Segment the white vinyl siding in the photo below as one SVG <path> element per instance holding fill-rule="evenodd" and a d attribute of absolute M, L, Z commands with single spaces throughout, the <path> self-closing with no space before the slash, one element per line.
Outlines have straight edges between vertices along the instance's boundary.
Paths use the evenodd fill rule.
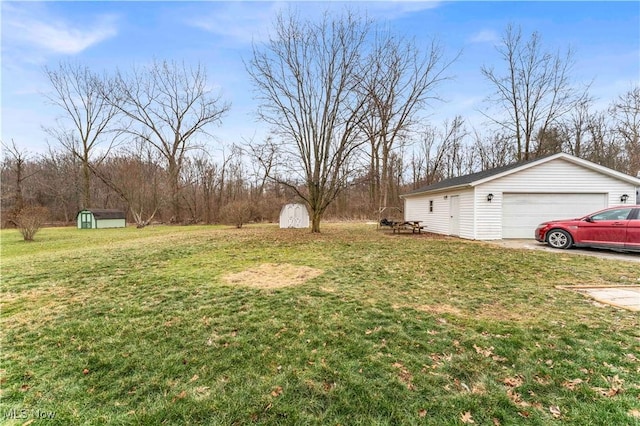
<path fill-rule="evenodd" d="M 473 215 L 469 214 L 473 207 L 473 190 L 466 190 L 447 193 L 434 193 L 426 195 L 409 196 L 405 198 L 404 216 L 405 220 L 417 220 L 422 222 L 427 227 L 425 231 L 448 235 L 450 234 L 450 197 L 455 195 L 459 196 L 459 206 L 460 210 L 459 223 L 459 235 L 464 238 L 472 238 L 473 232 Z M 433 201 L 433 212 L 429 213 L 429 201 Z"/>
<path fill-rule="evenodd" d="M 431 195 L 409 197 L 405 198 L 404 219 L 422 221 L 428 232 L 433 232 L 443 234 L 448 234 L 449 226 L 449 200 L 443 198 L 443 194 L 429 194 Z M 433 199 L 433 212 L 429 213 L 429 201 Z"/>
<path fill-rule="evenodd" d="M 97 229 L 113 228 L 126 227 L 126 223 L 125 219 L 99 219 L 95 221 Z"/>

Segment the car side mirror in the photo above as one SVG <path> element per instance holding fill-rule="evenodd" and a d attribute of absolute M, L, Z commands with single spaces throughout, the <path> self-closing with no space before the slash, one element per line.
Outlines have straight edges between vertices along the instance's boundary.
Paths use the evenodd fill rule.
<path fill-rule="evenodd" d="M 589 216 L 588 216 L 583 219 L 587 222 L 591 222 L 589 223 L 593 222 L 593 219 Z"/>

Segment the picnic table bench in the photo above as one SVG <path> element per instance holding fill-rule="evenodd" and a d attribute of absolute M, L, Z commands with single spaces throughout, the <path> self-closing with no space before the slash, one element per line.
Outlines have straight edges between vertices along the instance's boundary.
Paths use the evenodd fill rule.
<path fill-rule="evenodd" d="M 407 221 L 388 221 L 387 219 L 383 219 L 380 223 L 381 226 L 386 226 L 391 228 L 393 233 L 399 233 L 404 230 L 409 230 L 413 233 L 417 233 L 421 234 L 422 230 L 426 228 L 421 221 L 415 221 L 411 220 Z"/>

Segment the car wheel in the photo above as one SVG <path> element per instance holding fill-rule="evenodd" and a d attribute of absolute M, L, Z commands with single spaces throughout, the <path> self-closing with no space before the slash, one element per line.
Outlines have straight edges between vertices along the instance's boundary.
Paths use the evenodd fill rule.
<path fill-rule="evenodd" d="M 561 249 L 565 249 L 570 248 L 573 242 L 571 235 L 567 232 L 563 230 L 559 229 L 553 229 L 547 233 L 547 240 L 548 244 L 554 248 Z"/>

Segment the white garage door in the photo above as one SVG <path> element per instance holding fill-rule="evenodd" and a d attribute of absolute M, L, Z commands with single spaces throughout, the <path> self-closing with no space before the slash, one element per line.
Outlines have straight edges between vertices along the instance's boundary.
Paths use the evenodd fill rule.
<path fill-rule="evenodd" d="M 580 217 L 592 212 L 606 207 L 607 199 L 606 194 L 600 193 L 578 194 L 521 193 L 504 193 L 503 198 L 503 238 L 534 238 L 535 228 L 542 222 L 550 220 Z"/>

